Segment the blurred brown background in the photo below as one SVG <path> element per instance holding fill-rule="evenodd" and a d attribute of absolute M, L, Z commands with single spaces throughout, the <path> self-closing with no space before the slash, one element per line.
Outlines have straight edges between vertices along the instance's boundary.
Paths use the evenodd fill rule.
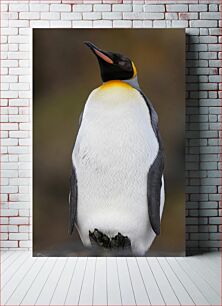
<path fill-rule="evenodd" d="M 33 109 L 34 123 L 33 146 L 34 172 L 33 233 L 33 256 L 88 256 L 93 255 L 83 248 L 77 232 L 71 238 L 68 234 L 68 210 L 69 178 L 71 171 L 71 154 L 78 128 L 79 116 L 90 92 L 101 84 L 99 69 L 96 58 L 83 43 L 86 40 L 92 41 L 102 49 L 122 53 L 126 55 L 133 60 L 137 68 L 140 87 L 153 104 L 158 114 L 160 129 L 165 149 L 165 177 L 166 199 L 161 228 L 161 234 L 156 239 L 147 255 L 152 256 L 171 256 L 184 255 L 185 249 L 185 218 L 184 179 L 184 136 L 185 102 L 185 34 L 183 29 L 92 29 L 35 29 L 33 35 L 33 74 L 34 86 Z"/>

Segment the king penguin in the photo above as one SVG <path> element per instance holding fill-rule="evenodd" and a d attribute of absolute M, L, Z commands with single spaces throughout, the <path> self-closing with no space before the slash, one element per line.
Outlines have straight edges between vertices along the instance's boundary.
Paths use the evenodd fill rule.
<path fill-rule="evenodd" d="M 126 251 L 133 255 L 142 256 L 148 251 L 155 237 L 160 234 L 160 226 L 165 197 L 163 172 L 164 168 L 164 153 L 158 125 L 158 117 L 155 109 L 139 87 L 136 68 L 133 62 L 127 57 L 121 54 L 102 50 L 90 42 L 85 42 L 96 57 L 99 63 L 102 81 L 102 85 L 92 91 L 87 100 L 81 116 L 79 129 L 72 153 L 72 171 L 70 181 L 69 210 L 69 231 L 71 235 L 75 225 L 85 247 L 94 247 L 112 250 L 118 250 L 120 255 Z"/>

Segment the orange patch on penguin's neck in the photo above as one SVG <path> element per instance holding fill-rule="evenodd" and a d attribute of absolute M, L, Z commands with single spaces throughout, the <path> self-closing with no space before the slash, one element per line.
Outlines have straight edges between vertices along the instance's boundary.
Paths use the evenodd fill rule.
<path fill-rule="evenodd" d="M 99 88 L 103 90 L 108 89 L 113 87 L 117 87 L 121 88 L 120 87 L 128 89 L 132 88 L 132 86 L 127 83 L 123 81 L 117 80 L 110 80 L 112 81 L 108 81 L 102 84 Z"/>

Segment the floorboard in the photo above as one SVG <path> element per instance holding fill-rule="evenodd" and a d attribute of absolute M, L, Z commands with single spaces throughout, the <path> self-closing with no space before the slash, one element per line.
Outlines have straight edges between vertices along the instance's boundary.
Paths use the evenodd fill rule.
<path fill-rule="evenodd" d="M 141 278 L 141 274 L 137 264 L 136 258 L 130 257 L 126 259 L 127 261 L 128 268 L 131 281 L 134 292 L 135 298 L 137 305 L 150 305 L 150 303 L 145 285 L 144 286 L 144 281 L 142 277 Z"/>
<path fill-rule="evenodd" d="M 122 305 L 122 302 L 120 290 L 120 285 L 118 272 L 117 265 L 117 258 L 113 257 L 108 257 L 107 260 L 107 299 L 108 305 Z"/>
<path fill-rule="evenodd" d="M 122 305 L 136 305 L 135 294 L 133 289 L 132 284 L 130 277 L 126 260 L 127 259 L 123 257 L 119 257 L 118 259 L 117 257 L 117 265 L 119 281 L 120 285 L 120 289 L 121 295 Z"/>
<path fill-rule="evenodd" d="M 199 290 L 195 283 L 192 279 L 189 274 L 185 273 L 185 272 L 178 263 L 175 258 L 169 257 L 171 258 L 166 258 L 175 274 L 178 275 L 184 286 L 189 294 L 196 305 L 209 305 L 208 301 L 206 299 L 203 295 Z"/>
<path fill-rule="evenodd" d="M 36 301 L 35 305 L 50 305 L 51 300 L 55 290 L 63 271 L 67 258 L 58 258 L 50 273 L 46 283 L 44 285 Z"/>
<path fill-rule="evenodd" d="M 64 305 L 78 305 L 81 291 L 82 286 L 87 262 L 87 258 L 83 257 L 79 257 L 81 258 L 77 258 L 77 262 L 70 284 L 65 301 Z"/>
<path fill-rule="evenodd" d="M 221 305 L 221 259 L 219 253 L 201 255 L 189 257 L 163 257 L 159 258 L 131 257 L 81 257 L 77 258 L 49 257 L 32 257 L 30 252 L 7 251 L 1 254 L 1 305 L 87 305 L 170 305 Z"/>
<path fill-rule="evenodd" d="M 174 289 L 170 283 L 169 282 L 164 272 L 161 268 L 156 258 L 147 258 L 147 261 L 159 287 L 161 291 L 161 293 L 165 301 L 166 305 L 179 305 L 179 301 L 174 291 Z"/>
<path fill-rule="evenodd" d="M 172 288 L 174 288 L 174 291 L 177 297 L 177 298 L 181 305 L 195 305 L 195 304 L 191 297 L 182 283 L 178 277 L 177 274 L 175 274 L 168 262 L 167 262 L 165 258 L 159 258 L 158 261 L 160 265 L 162 270 L 165 273 L 166 277 L 171 285 Z"/>
<path fill-rule="evenodd" d="M 139 257 L 141 258 L 137 258 L 137 262 L 140 272 L 141 276 L 143 279 L 146 289 L 151 305 L 165 305 L 165 302 L 162 295 L 158 284 L 155 279 L 151 269 L 150 268 L 146 259 L 147 258 Z"/>
<path fill-rule="evenodd" d="M 107 262 L 106 257 L 98 257 L 96 261 L 95 274 L 94 284 L 93 301 L 93 305 L 106 305 L 108 304 L 107 297 Z"/>
<path fill-rule="evenodd" d="M 75 270 L 77 261 L 77 258 L 68 258 L 62 274 L 57 284 L 57 286 L 54 292 L 53 296 L 51 300 L 50 305 L 64 305 L 69 288 L 73 274 Z"/>
<path fill-rule="evenodd" d="M 176 258 L 177 261 L 181 267 L 192 279 L 195 283 L 198 288 L 204 297 L 205 297 L 209 304 L 215 305 L 219 305 L 220 303 L 220 297 L 216 292 L 201 276 L 199 272 L 197 273 L 193 267 L 189 264 L 182 258 Z"/>

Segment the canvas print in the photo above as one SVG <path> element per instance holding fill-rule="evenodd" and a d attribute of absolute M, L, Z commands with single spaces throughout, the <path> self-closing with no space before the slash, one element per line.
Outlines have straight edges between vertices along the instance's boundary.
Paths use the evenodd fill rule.
<path fill-rule="evenodd" d="M 34 155 L 33 250 L 34 256 L 149 256 L 184 255 L 184 213 L 185 209 L 184 196 L 184 72 L 185 60 L 184 51 L 185 36 L 183 30 L 41 30 L 33 32 L 33 70 L 34 90 L 33 103 L 34 125 Z"/>

